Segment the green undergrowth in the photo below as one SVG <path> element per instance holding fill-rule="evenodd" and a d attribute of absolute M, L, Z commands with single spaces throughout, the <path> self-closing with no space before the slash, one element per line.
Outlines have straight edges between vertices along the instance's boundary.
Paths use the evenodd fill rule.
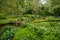
<path fill-rule="evenodd" d="M 3 27 L 0 31 L 1 36 L 0 34 L 0 40 L 60 40 L 60 18 L 52 17 L 53 16 L 47 17 L 43 17 L 31 15 L 26 16 L 28 15 L 24 16 L 24 14 L 22 17 L 18 18 L 12 18 L 8 17 L 4 19 L 1 19 L 0 22 L 0 26 Z M 13 22 L 18 23 L 16 22 L 22 23 L 18 26 L 17 24 L 16 26 L 12 25 L 7 25 L 1 26 L 1 24 L 8 24 L 9 22 Z"/>
<path fill-rule="evenodd" d="M 8 25 L 4 26 L 5 27 L 1 30 L 0 31 L 0 40 L 12 40 L 14 36 L 14 34 L 17 29 L 16 27 Z"/>
<path fill-rule="evenodd" d="M 27 22 L 29 23 L 21 24 L 23 25 L 18 27 L 16 26 L 11 26 L 9 25 L 5 26 L 4 31 L 3 29 L 0 33 L 3 35 L 0 36 L 1 40 L 60 40 L 60 22 L 35 22 L 37 23 L 31 22 Z"/>
<path fill-rule="evenodd" d="M 25 28 L 19 28 L 16 32 L 14 37 L 13 40 L 59 40 L 60 38 L 59 34 L 60 36 L 60 30 L 59 32 L 60 28 L 60 23 L 56 22 L 41 22 L 39 23 L 28 23 Z M 27 27 L 27 25 L 28 25 L 28 26 Z"/>

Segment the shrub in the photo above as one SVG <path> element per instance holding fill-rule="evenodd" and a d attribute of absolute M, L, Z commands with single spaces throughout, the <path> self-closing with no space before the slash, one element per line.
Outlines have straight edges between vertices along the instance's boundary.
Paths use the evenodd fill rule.
<path fill-rule="evenodd" d="M 13 40 L 59 40 L 59 38 L 60 36 L 57 35 L 60 35 L 60 32 L 59 29 L 60 31 L 59 27 L 60 29 L 58 22 L 41 22 L 39 23 L 28 23 L 30 24 L 26 25 L 25 29 L 23 26 L 23 28 L 19 28 L 16 32 L 14 37 Z"/>
<path fill-rule="evenodd" d="M 50 13 L 54 16 L 60 16 L 60 5 L 58 5 L 54 7 L 50 10 Z"/>
<path fill-rule="evenodd" d="M 38 37 L 32 32 L 28 30 L 30 29 L 24 28 L 19 28 L 21 29 L 17 30 L 13 39 L 14 40 L 39 40 Z"/>
<path fill-rule="evenodd" d="M 7 25 L 9 26 L 4 26 L 5 28 L 1 30 L 0 34 L 1 34 L 0 40 L 12 40 L 13 36 L 14 38 L 14 34 L 16 30 L 17 29 L 13 26 L 11 26 Z"/>

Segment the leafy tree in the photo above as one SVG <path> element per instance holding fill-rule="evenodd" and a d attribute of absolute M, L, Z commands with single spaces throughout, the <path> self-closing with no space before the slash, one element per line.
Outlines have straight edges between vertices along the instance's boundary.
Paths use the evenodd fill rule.
<path fill-rule="evenodd" d="M 58 6 L 53 7 L 50 11 L 52 15 L 56 16 L 60 16 L 60 5 L 56 5 Z"/>

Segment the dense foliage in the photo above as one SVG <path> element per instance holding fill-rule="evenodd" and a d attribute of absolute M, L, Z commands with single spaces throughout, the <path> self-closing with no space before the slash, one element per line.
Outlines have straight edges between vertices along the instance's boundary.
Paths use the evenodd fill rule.
<path fill-rule="evenodd" d="M 60 40 L 60 0 L 0 0 L 0 40 Z"/>

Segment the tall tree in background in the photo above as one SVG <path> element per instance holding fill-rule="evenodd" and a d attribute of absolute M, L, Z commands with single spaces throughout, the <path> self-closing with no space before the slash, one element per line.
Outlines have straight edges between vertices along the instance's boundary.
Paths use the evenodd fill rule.
<path fill-rule="evenodd" d="M 49 0 L 49 2 L 51 5 L 51 7 L 53 7 L 57 5 L 60 5 L 60 0 Z"/>
<path fill-rule="evenodd" d="M 24 12 L 25 11 L 27 10 L 25 9 L 32 9 L 33 6 L 32 3 L 33 5 L 32 0 L 0 0 L 0 5 L 1 3 L 0 7 L 0 11 L 1 13 L 5 13 L 10 15 L 11 13 L 11 15 L 14 14 L 12 15 L 16 14 L 20 14 Z"/>

